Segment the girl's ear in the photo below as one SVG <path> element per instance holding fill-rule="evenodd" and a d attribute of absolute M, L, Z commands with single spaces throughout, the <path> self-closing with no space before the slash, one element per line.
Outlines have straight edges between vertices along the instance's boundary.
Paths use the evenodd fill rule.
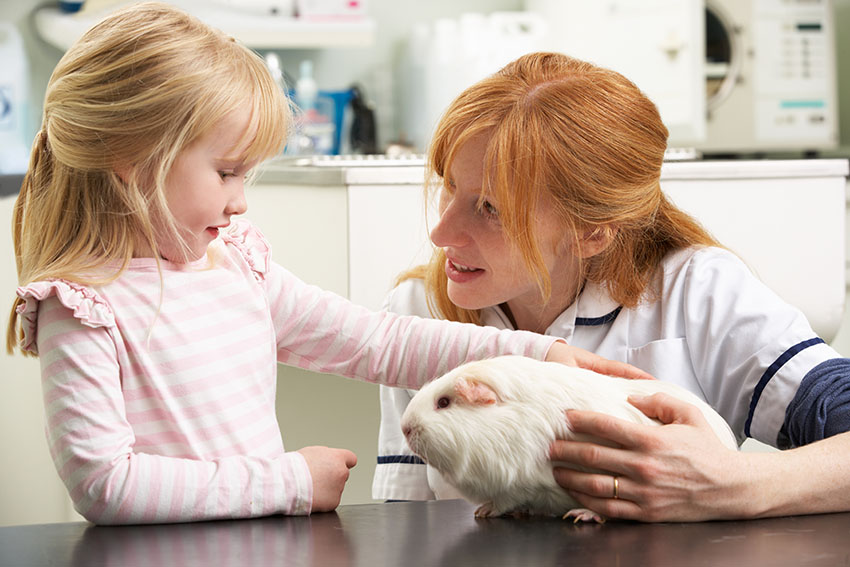
<path fill-rule="evenodd" d="M 611 225 L 603 225 L 587 231 L 579 238 L 579 256 L 585 259 L 590 258 L 604 251 L 610 245 L 619 230 Z"/>
<path fill-rule="evenodd" d="M 133 166 L 129 164 L 116 164 L 114 171 L 118 176 L 126 185 L 129 181 L 133 173 Z"/>

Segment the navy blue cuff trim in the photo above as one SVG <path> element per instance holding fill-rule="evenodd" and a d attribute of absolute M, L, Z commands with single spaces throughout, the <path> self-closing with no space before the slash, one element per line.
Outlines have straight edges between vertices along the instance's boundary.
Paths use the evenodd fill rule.
<path fill-rule="evenodd" d="M 598 326 L 607 324 L 614 321 L 622 309 L 622 305 L 613 311 L 603 316 L 594 318 L 585 318 L 577 317 L 575 320 L 575 326 Z"/>
<path fill-rule="evenodd" d="M 746 436 L 750 437 L 750 429 L 753 416 L 761 395 L 765 387 L 780 368 L 798 353 L 807 348 L 814 345 L 824 343 L 823 339 L 817 337 L 801 342 L 787 350 L 768 367 L 762 376 L 755 388 L 751 400 L 747 419 L 745 423 L 744 431 Z"/>
<path fill-rule="evenodd" d="M 391 455 L 387 456 L 377 456 L 377 464 L 391 464 L 396 463 L 411 464 L 424 465 L 425 463 L 420 457 L 413 455 Z"/>

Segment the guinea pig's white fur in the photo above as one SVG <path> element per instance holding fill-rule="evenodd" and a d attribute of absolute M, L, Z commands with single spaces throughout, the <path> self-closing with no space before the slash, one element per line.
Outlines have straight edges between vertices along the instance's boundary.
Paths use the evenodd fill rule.
<path fill-rule="evenodd" d="M 737 449 L 737 441 L 727 423 L 705 402 L 677 385 L 656 380 L 630 380 L 602 375 L 591 371 L 518 356 L 504 356 L 465 364 L 424 386 L 408 405 L 401 422 L 409 447 L 437 470 L 469 500 L 481 504 L 475 515 L 496 516 L 511 512 L 562 515 L 580 506 L 555 482 L 552 472 L 553 465 L 548 456 L 550 444 L 556 439 L 580 439 L 568 430 L 565 409 L 597 410 L 638 424 L 658 424 L 629 403 L 626 397 L 662 392 L 675 396 L 699 407 L 722 442 L 730 448 Z"/>

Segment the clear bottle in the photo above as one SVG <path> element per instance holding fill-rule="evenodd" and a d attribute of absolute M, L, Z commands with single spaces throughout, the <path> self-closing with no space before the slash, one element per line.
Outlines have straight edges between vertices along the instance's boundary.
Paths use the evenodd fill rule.
<path fill-rule="evenodd" d="M 326 107 L 329 101 L 319 96 L 318 86 L 313 76 L 313 66 L 312 61 L 306 60 L 301 62 L 299 70 L 299 77 L 296 82 L 294 96 L 297 107 L 296 132 L 294 147 L 292 153 L 303 155 L 319 154 L 324 155 L 331 154 L 333 150 L 335 126 L 331 118 L 331 114 Z"/>

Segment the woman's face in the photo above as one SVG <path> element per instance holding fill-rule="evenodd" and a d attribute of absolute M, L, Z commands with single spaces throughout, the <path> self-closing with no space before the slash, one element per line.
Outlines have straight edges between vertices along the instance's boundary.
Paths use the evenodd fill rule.
<path fill-rule="evenodd" d="M 518 328 L 542 331 L 573 301 L 579 286 L 577 258 L 573 255 L 568 232 L 546 201 L 539 204 L 534 228 L 538 244 L 551 278 L 553 296 L 544 305 L 536 279 L 528 270 L 520 251 L 511 245 L 502 229 L 500 204 L 488 196 L 479 204 L 484 177 L 484 154 L 490 136 L 485 134 L 474 137 L 460 147 L 447 173 L 439 204 L 440 219 L 431 232 L 431 239 L 435 245 L 444 249 L 447 257 L 445 268 L 448 278 L 448 296 L 453 303 L 465 309 L 477 309 L 507 303 Z"/>

